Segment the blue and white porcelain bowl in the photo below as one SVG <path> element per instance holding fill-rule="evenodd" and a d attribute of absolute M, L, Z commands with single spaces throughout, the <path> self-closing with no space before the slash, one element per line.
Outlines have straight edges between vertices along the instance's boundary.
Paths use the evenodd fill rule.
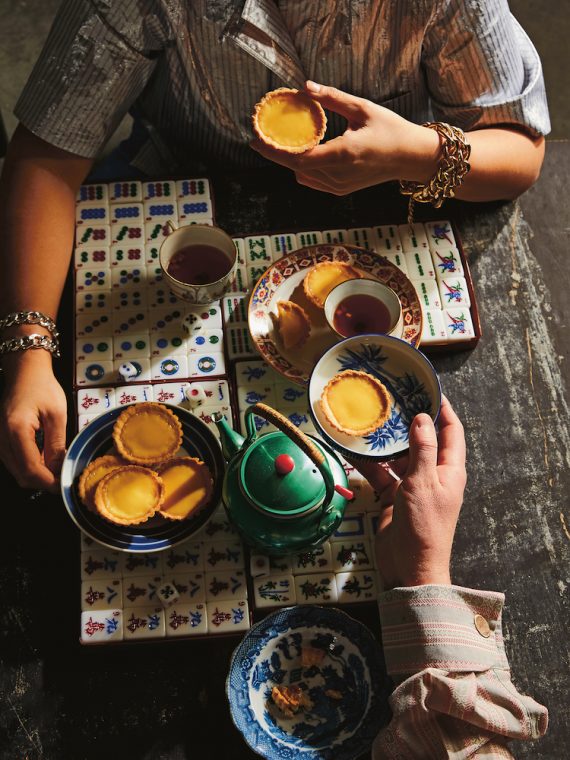
<path fill-rule="evenodd" d="M 337 609 L 314 606 L 297 606 L 279 610 L 252 627 L 233 653 L 226 688 L 233 721 L 251 748 L 268 760 L 352 760 L 368 750 L 379 731 L 389 721 L 388 699 L 390 688 L 381 647 L 365 626 Z M 307 692 L 314 706 L 289 718 L 279 712 L 270 699 L 272 688 L 278 685 L 299 686 Z M 326 654 L 320 665 L 302 669 L 301 649 L 308 646 L 323 650 Z M 340 700 L 325 693 L 332 690 L 341 694 Z"/>
<path fill-rule="evenodd" d="M 212 498 L 209 504 L 194 517 L 187 520 L 167 520 L 157 515 L 141 525 L 124 526 L 113 524 L 87 509 L 80 500 L 77 487 L 79 477 L 84 468 L 94 459 L 109 453 L 113 447 L 112 430 L 117 418 L 126 406 L 110 410 L 95 419 L 79 432 L 68 448 L 61 471 L 61 492 L 66 509 L 77 526 L 89 537 L 109 548 L 129 552 L 153 552 L 168 549 L 191 536 L 203 526 L 220 501 L 225 465 L 217 438 L 204 422 L 184 408 L 167 404 L 171 411 L 176 414 L 182 426 L 183 440 L 181 450 L 188 455 L 202 460 L 209 468 L 214 484 Z"/>
<path fill-rule="evenodd" d="M 429 414 L 435 422 L 439 414 L 441 403 L 441 388 L 435 368 L 422 353 L 401 339 L 383 335 L 363 335 L 349 338 L 334 345 L 318 361 L 311 375 L 309 383 L 309 409 L 318 433 L 339 453 L 354 460 L 389 460 L 405 453 L 409 447 L 409 431 L 413 418 L 422 411 Z M 381 381 L 390 393 L 392 400 L 391 414 L 387 422 L 372 433 L 359 437 L 350 436 L 335 429 L 327 420 L 322 410 L 320 401 L 324 388 L 332 378 L 345 370 L 353 370 L 366 372 Z"/>

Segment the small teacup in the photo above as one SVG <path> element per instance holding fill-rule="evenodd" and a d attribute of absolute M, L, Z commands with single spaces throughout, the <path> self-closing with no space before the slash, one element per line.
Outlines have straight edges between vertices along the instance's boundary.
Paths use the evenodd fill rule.
<path fill-rule="evenodd" d="M 341 283 L 331 290 L 325 300 L 324 307 L 325 317 L 330 328 L 343 339 L 359 334 L 382 334 L 400 337 L 402 330 L 402 310 L 399 297 L 393 289 L 375 280 L 367 279 L 352 279 Z M 339 306 L 349 298 L 355 298 L 354 304 L 359 296 L 370 297 L 380 302 L 386 310 L 385 317 L 385 324 L 381 325 L 377 324 L 380 320 L 379 314 L 367 310 L 362 318 L 362 327 L 357 326 L 355 317 L 355 324 L 350 324 L 350 320 L 346 319 L 347 325 L 352 329 L 342 333 L 339 324 L 339 319 L 335 320 L 335 315 Z"/>
<path fill-rule="evenodd" d="M 229 290 L 232 284 L 237 266 L 237 251 L 234 243 L 230 236 L 218 227 L 197 224 L 184 226 L 176 228 L 170 221 L 171 234 L 161 244 L 159 255 L 159 261 L 165 281 L 174 295 L 178 298 L 192 304 L 208 304 L 218 300 Z M 169 272 L 169 266 L 174 255 L 189 246 L 210 246 L 221 252 L 227 258 L 228 266 L 227 272 L 211 282 L 189 282 L 178 279 Z"/>

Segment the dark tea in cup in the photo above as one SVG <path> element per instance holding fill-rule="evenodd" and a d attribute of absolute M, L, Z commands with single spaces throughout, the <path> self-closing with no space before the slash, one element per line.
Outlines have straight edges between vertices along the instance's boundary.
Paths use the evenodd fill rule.
<path fill-rule="evenodd" d="M 167 266 L 167 271 L 170 276 L 181 282 L 197 285 L 203 285 L 216 282 L 224 277 L 232 269 L 233 263 L 223 251 L 211 245 L 193 244 L 182 248 L 173 254 Z"/>

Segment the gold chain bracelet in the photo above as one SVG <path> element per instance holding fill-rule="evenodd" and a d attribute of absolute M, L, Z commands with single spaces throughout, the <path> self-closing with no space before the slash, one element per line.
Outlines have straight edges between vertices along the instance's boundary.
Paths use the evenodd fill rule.
<path fill-rule="evenodd" d="M 471 151 L 471 147 L 466 141 L 464 132 L 457 127 L 441 122 L 426 122 L 422 126 L 435 130 L 440 137 L 441 147 L 441 155 L 436 173 L 427 184 L 411 181 L 400 180 L 400 192 L 404 195 L 409 196 L 408 213 L 408 224 L 413 224 L 414 202 L 430 203 L 436 208 L 440 207 L 445 199 L 454 197 L 456 191 L 462 183 L 465 176 L 470 171 L 470 165 L 468 161 Z"/>

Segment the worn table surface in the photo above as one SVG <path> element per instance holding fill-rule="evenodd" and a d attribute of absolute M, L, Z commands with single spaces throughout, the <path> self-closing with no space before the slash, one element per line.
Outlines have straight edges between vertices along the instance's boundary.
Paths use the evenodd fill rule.
<path fill-rule="evenodd" d="M 550 729 L 542 741 L 512 746 L 517 758 L 570 758 L 569 639 L 570 613 L 570 505 L 568 383 L 570 303 L 570 211 L 566 191 L 570 167 L 570 143 L 550 143 L 541 181 L 517 203 L 480 205 L 450 204 L 443 211 L 456 221 L 468 253 L 481 314 L 483 338 L 473 351 L 435 357 L 444 389 L 465 424 L 468 443 L 469 483 L 455 541 L 453 572 L 455 583 L 504 591 L 508 595 L 503 627 L 515 683 L 550 708 Z M 254 757 L 232 725 L 225 699 L 224 682 L 235 639 L 169 642 L 155 645 L 80 648 L 78 535 L 57 497 L 28 498 L 3 473 L 0 480 L 3 514 L 0 559 L 0 757 L 69 760 L 99 757 L 179 760 L 207 756 L 220 760 Z M 286 173 L 250 177 L 213 177 L 218 223 L 232 234 L 302 228 L 330 228 L 404 221 L 404 203 L 393 187 L 366 191 L 341 200 L 298 187 Z M 59 320 L 68 344 L 68 360 L 60 368 L 68 388 L 71 375 L 71 306 L 68 292 Z M 45 588 L 57 588 L 58 606 L 46 602 Z M 422 208 L 420 218 L 435 218 Z"/>

